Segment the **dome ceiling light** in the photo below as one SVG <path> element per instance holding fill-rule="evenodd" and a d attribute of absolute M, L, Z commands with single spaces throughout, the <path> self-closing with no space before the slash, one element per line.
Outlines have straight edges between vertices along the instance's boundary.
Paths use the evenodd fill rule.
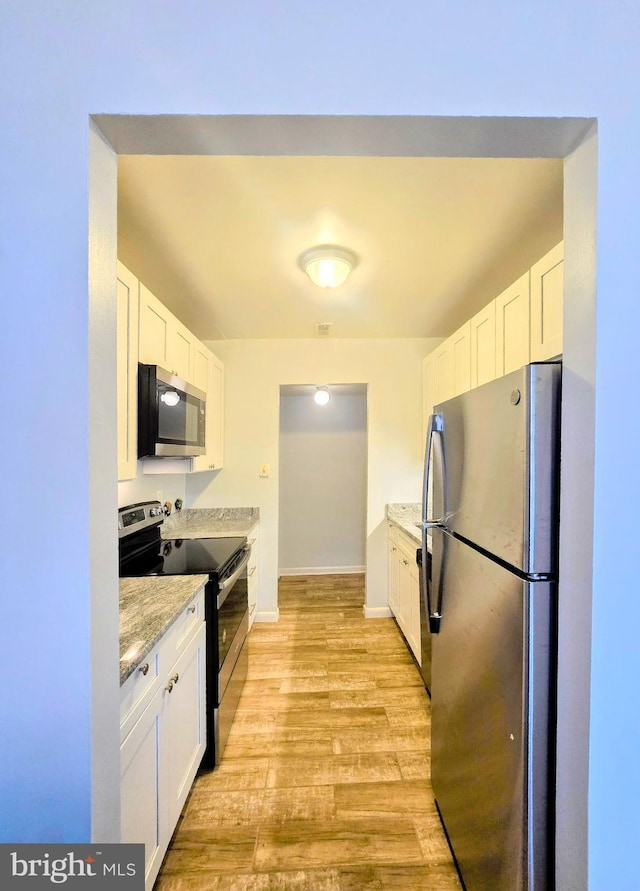
<path fill-rule="evenodd" d="M 319 387 L 316 387 L 316 391 L 314 395 L 314 400 L 316 404 L 324 406 L 330 401 L 330 395 L 328 389 L 329 388 L 325 386 Z"/>
<path fill-rule="evenodd" d="M 299 258 L 299 264 L 315 285 L 324 288 L 336 288 L 343 284 L 357 263 L 357 258 L 354 253 L 346 249 L 332 245 L 323 245 L 308 250 L 302 253 Z"/>

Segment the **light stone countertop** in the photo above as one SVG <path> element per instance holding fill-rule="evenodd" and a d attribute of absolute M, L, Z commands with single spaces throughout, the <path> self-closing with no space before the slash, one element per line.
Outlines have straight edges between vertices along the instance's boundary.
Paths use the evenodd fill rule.
<path fill-rule="evenodd" d="M 165 519 L 161 527 L 161 538 L 205 538 L 235 536 L 245 536 L 259 523 L 259 507 L 241 507 L 237 508 L 188 509 L 175 511 Z"/>
<path fill-rule="evenodd" d="M 128 678 L 178 617 L 185 606 L 191 601 L 198 591 L 208 580 L 206 573 L 201 575 L 129 578 L 120 578 L 120 686 Z"/>
<path fill-rule="evenodd" d="M 414 503 L 392 503 L 386 505 L 386 518 L 397 526 L 419 546 L 421 545 L 421 507 L 421 503 L 418 502 Z M 427 534 L 427 544 L 430 549 L 431 546 L 431 535 Z"/>

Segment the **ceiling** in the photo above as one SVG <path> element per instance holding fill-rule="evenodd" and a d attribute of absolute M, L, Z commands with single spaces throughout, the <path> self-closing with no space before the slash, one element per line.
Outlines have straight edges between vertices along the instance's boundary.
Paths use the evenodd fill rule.
<path fill-rule="evenodd" d="M 118 254 L 124 263 L 202 340 L 249 338 L 314 338 L 316 323 L 330 323 L 330 338 L 445 337 L 484 305 L 562 238 L 562 159 L 300 156 L 118 155 Z M 338 244 L 356 253 L 359 263 L 346 283 L 332 292 L 314 287 L 297 263 L 304 250 L 322 243 Z"/>

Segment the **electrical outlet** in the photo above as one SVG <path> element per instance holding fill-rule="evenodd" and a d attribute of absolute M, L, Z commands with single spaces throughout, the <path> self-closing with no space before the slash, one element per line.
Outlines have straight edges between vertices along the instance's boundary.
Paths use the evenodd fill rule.
<path fill-rule="evenodd" d="M 270 475 L 270 464 L 264 463 L 260 465 L 259 477 L 264 478 L 268 478 Z"/>

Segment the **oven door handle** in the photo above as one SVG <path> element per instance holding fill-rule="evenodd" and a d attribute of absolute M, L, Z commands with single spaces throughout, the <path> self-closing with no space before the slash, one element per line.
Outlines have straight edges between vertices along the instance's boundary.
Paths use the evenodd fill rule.
<path fill-rule="evenodd" d="M 245 555 L 241 562 L 232 574 L 232 575 L 220 582 L 219 581 L 218 609 L 223 604 L 229 592 L 245 568 L 249 560 L 251 550 L 249 546 L 243 549 Z"/>

